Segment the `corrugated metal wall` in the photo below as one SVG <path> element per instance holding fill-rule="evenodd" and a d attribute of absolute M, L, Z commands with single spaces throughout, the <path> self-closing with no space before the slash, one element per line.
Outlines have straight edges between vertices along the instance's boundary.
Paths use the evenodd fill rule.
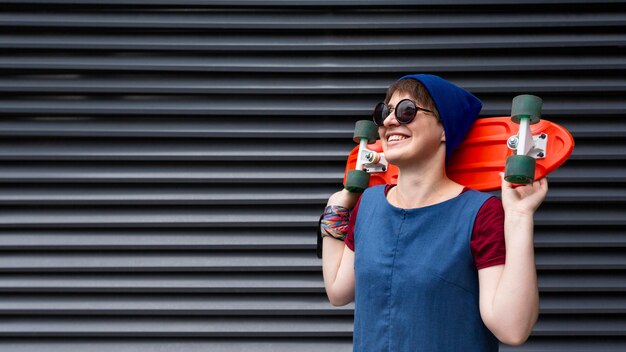
<path fill-rule="evenodd" d="M 353 147 L 351 136 L 354 121 L 365 118 L 388 84 L 405 73 L 429 72 L 439 74 L 477 94 L 485 103 L 484 116 L 505 115 L 515 94 L 530 93 L 543 96 L 545 117 L 568 127 L 578 142 L 571 160 L 551 177 L 549 198 L 536 216 L 536 248 L 541 294 L 541 317 L 527 345 L 516 349 L 504 346 L 501 351 L 626 351 L 626 119 L 626 14 L 623 1 L 448 0 L 444 1 L 248 1 L 86 0 L 32 1 L 0 1 L 0 351 L 350 351 L 353 307 L 333 308 L 327 303 L 315 250 L 315 224 L 328 195 L 339 188 L 346 153 Z"/>

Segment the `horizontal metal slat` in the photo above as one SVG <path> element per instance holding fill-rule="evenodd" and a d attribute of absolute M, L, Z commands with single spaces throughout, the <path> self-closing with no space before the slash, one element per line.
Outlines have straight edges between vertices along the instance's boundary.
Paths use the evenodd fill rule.
<path fill-rule="evenodd" d="M 606 119 L 601 118 L 587 117 L 568 122 L 563 122 L 563 126 L 569 130 L 575 138 L 607 138 L 626 137 L 626 123 L 612 118 Z"/>
<path fill-rule="evenodd" d="M 324 336 L 320 337 L 301 337 L 291 338 L 279 337 L 265 338 L 261 337 L 251 338 L 223 339 L 217 338 L 164 338 L 157 336 L 146 338 L 126 338 L 118 336 L 114 338 L 109 337 L 84 339 L 78 338 L 46 338 L 39 336 L 35 339 L 27 337 L 19 338 L 3 338 L 3 349 L 14 352 L 40 352 L 44 349 L 48 352 L 66 352 L 76 350 L 95 352 L 153 352 L 165 348 L 179 352 L 248 352 L 252 351 L 261 352 L 312 352 L 325 351 L 348 352 L 352 351 L 352 336 L 340 338 Z M 613 352 L 608 350 L 602 350 L 608 352 Z"/>
<path fill-rule="evenodd" d="M 157 315 L 164 316 L 168 315 L 237 316 L 311 316 L 315 315 L 344 316 L 352 316 L 355 307 L 352 303 L 342 307 L 335 307 L 331 306 L 325 294 L 308 295 L 292 294 L 227 294 L 212 294 L 128 295 L 29 295 L 23 294 L 17 295 L 0 294 L 0 314 L 7 315 L 101 315 L 105 316 L 112 315 L 120 316 L 137 315 Z"/>
<path fill-rule="evenodd" d="M 566 272 L 558 270 L 550 270 L 546 269 L 540 271 L 538 277 L 538 283 L 541 292 L 570 292 L 574 293 L 587 292 L 626 292 L 626 271 L 605 270 L 601 271 L 591 270 L 578 270 L 574 272 Z"/>
<path fill-rule="evenodd" d="M 160 161 L 164 160 L 181 161 L 213 161 L 217 162 L 250 161 L 261 163 L 265 161 L 295 161 L 346 160 L 347 156 L 354 145 L 351 140 L 314 140 L 316 144 L 301 140 L 297 142 L 293 140 L 265 140 L 248 138 L 244 140 L 229 138 L 220 138 L 189 140 L 156 139 L 152 138 L 148 140 L 128 139 L 92 139 L 36 140 L 31 142 L 23 139 L 7 139 L 0 140 L 0 160 L 86 160 L 90 161 L 107 160 L 141 160 Z"/>
<path fill-rule="evenodd" d="M 49 352 L 66 352 L 70 350 L 89 350 L 95 352 L 151 352 L 166 346 L 181 352 L 199 352 L 203 351 L 222 352 L 248 352 L 252 350 L 262 352 L 290 352 L 294 351 L 309 352 L 324 350 L 342 352 L 352 351 L 352 337 L 346 337 L 342 339 L 325 337 L 319 338 L 298 338 L 294 340 L 287 338 L 243 338 L 223 340 L 216 338 L 206 338 L 198 339 L 186 338 L 182 340 L 174 338 L 166 339 L 152 337 L 148 339 L 134 338 L 89 338 L 87 342 L 82 339 L 59 339 L 38 337 L 36 341 L 20 338 L 11 338 L 3 340 L 3 345 L 8 350 L 14 352 L 39 352 L 44 348 Z M 536 352 L 575 352 L 623 352 L 624 342 L 618 337 L 586 337 L 582 340 L 572 341 L 572 337 L 564 340 L 553 337 L 548 341 L 542 340 L 535 343 L 532 338 L 521 347 L 516 347 L 501 345 L 499 350 L 503 352 L 515 351 Z"/>
<path fill-rule="evenodd" d="M 316 337 L 327 336 L 332 337 L 351 336 L 353 321 L 352 317 L 337 316 L 330 320 L 326 317 L 275 317 L 269 316 L 257 318 L 249 317 L 165 317 L 158 319 L 151 317 L 102 317 L 15 317 L 0 320 L 0 336 L 4 337 L 13 336 L 61 336 L 65 337 L 92 336 L 142 336 L 165 337 L 169 336 L 184 337 L 202 336 L 207 337 Z"/>
<path fill-rule="evenodd" d="M 228 93 L 245 94 L 344 94 L 348 95 L 361 94 L 383 94 L 394 78 L 369 79 L 349 79 L 337 77 L 333 79 L 302 76 L 280 78 L 276 77 L 255 79 L 234 77 L 224 78 L 185 78 L 162 76 L 157 79 L 150 76 L 129 78 L 125 77 L 104 79 L 99 76 L 68 77 L 61 75 L 47 75 L 47 78 L 36 78 L 20 77 L 12 79 L 0 79 L 0 92 L 21 93 L 48 93 L 56 95 L 60 93 L 74 93 L 78 94 L 95 93 L 184 94 L 224 94 Z M 474 93 L 500 94 L 504 91 L 509 92 L 557 93 L 626 92 L 626 80 L 619 78 L 578 77 L 574 78 L 555 78 L 529 77 L 522 79 L 500 78 L 496 80 L 484 77 L 473 79 L 458 79 L 455 83 Z"/>
<path fill-rule="evenodd" d="M 132 139 L 87 139 L 77 138 L 60 140 L 56 139 L 49 140 L 41 139 L 32 140 L 5 138 L 0 143 L 0 160 L 45 161 L 57 160 L 78 161 L 119 161 L 123 160 L 166 161 L 212 161 L 216 162 L 251 161 L 261 163 L 267 161 L 344 161 L 355 146 L 351 139 L 321 139 L 303 140 L 246 138 L 244 143 L 238 139 L 231 138 L 191 139 L 183 140 L 161 139 L 152 138 L 148 140 Z M 581 137 L 576 139 L 576 146 L 569 160 L 626 160 L 626 147 L 621 138 L 605 138 L 601 140 Z"/>
<path fill-rule="evenodd" d="M 588 204 L 601 202 L 602 203 L 622 203 L 626 202 L 626 190 L 623 185 L 618 184 L 614 185 L 593 185 L 595 186 L 587 185 L 581 187 L 580 185 L 574 186 L 563 185 L 558 183 L 553 186 L 552 183 L 546 200 L 551 203 L 563 202 L 578 203 L 584 203 Z M 604 155 L 601 156 L 597 155 L 595 157 L 599 159 L 604 159 Z"/>
<path fill-rule="evenodd" d="M 91 35 L 87 36 L 73 35 L 22 35 L 0 36 L 0 48 L 8 49 L 85 50 L 143 51 L 148 50 L 160 51 L 229 52 L 263 52 L 286 51 L 296 52 L 321 51 L 408 50 L 428 50 L 497 49 L 574 48 L 618 47 L 626 45 L 626 38 L 621 34 L 542 34 L 523 35 L 509 34 L 466 34 L 422 36 L 395 34 L 390 38 L 379 33 L 357 36 L 353 35 L 344 37 L 340 34 L 329 37 L 320 38 L 309 36 L 281 35 L 253 35 L 221 33 L 214 36 L 205 35 L 201 36 L 163 34 L 156 36 L 131 35 L 119 36 Z"/>
<path fill-rule="evenodd" d="M 466 55 L 462 57 L 435 55 L 408 55 L 404 54 L 382 57 L 373 54 L 367 57 L 323 56 L 308 55 L 294 60 L 294 56 L 274 55 L 270 57 L 253 57 L 249 55 L 234 56 L 226 53 L 215 57 L 206 55 L 202 58 L 154 55 L 147 55 L 132 57 L 95 57 L 75 55 L 69 56 L 49 55 L 45 57 L 19 55 L 0 57 L 0 69 L 21 70 L 31 72 L 35 70 L 62 70 L 67 72 L 84 71 L 103 71 L 128 72 L 155 71 L 160 73 L 167 72 L 245 72 L 268 73 L 276 72 L 323 73 L 343 72 L 348 73 L 370 73 L 393 72 L 399 75 L 408 72 L 515 72 L 532 71 L 536 72 L 549 71 L 559 72 L 568 71 L 580 71 L 586 73 L 591 71 L 622 70 L 626 69 L 625 57 L 606 54 L 601 56 L 587 53 L 578 54 L 574 57 L 570 55 L 551 55 L 531 56 L 521 53 L 515 57 L 498 54 L 480 56 Z"/>
<path fill-rule="evenodd" d="M 626 159 L 626 143 L 624 143 L 624 139 L 620 137 L 615 138 L 606 136 L 603 139 L 589 138 L 584 137 L 576 138 L 576 146 L 570 158 L 573 160 L 581 159 L 580 160 L 622 160 Z"/>
<path fill-rule="evenodd" d="M 55 163 L 39 162 L 28 165 L 21 165 L 5 162 L 0 168 L 0 183 L 123 183 L 127 184 L 142 183 L 177 183 L 243 184 L 247 183 L 260 184 L 332 184 L 340 187 L 345 167 L 345 162 L 326 163 L 320 162 L 304 164 L 293 162 L 289 166 L 278 163 L 267 164 L 263 169 L 256 169 L 233 162 L 224 165 L 218 169 L 198 163 L 183 165 L 179 163 L 163 162 L 159 165 L 137 165 L 142 163 L 134 161 L 133 165 L 119 162 L 114 165 L 107 163 L 92 163 L 85 161 L 79 164 L 59 161 Z M 594 183 L 613 184 L 617 181 L 626 179 L 626 168 L 617 163 L 597 162 L 581 162 L 577 160 L 571 160 L 550 175 L 551 182 L 567 184 Z"/>
<path fill-rule="evenodd" d="M 187 206 L 183 207 L 151 206 L 140 207 L 119 205 L 115 206 L 82 207 L 78 206 L 61 206 L 44 208 L 38 207 L 3 207 L 0 216 L 0 228 L 41 227 L 57 228 L 94 227 L 108 228 L 125 227 L 163 228 L 168 227 L 286 227 L 293 228 L 310 226 L 315 224 L 321 214 L 321 205 L 304 205 L 297 207 L 281 205 L 267 206 L 260 208 L 256 206 Z"/>
<path fill-rule="evenodd" d="M 32 252 L 6 252 L 0 259 L 0 272 L 140 272 L 229 271 L 317 271 L 321 269 L 321 262 L 312 251 L 268 251 L 263 251 L 193 251 L 131 252 L 53 252 L 46 253 Z M 566 252 L 547 253 L 543 250 L 537 250 L 536 263 L 538 270 L 626 270 L 626 257 L 623 250 L 606 249 L 601 251 L 595 250 L 577 250 L 571 249 Z"/>
<path fill-rule="evenodd" d="M 295 315 L 353 315 L 355 305 L 351 304 L 341 307 L 332 307 L 325 294 L 309 295 L 259 294 L 249 295 L 239 294 L 219 295 L 215 294 L 135 295 L 36 295 L 23 293 L 18 295 L 0 294 L 0 314 L 13 315 L 197 315 L 212 316 Z M 620 314 L 626 312 L 626 298 L 612 294 L 587 294 L 569 295 L 543 294 L 541 298 L 540 314 Z"/>
<path fill-rule="evenodd" d="M 94 227 L 109 228 L 132 227 L 152 228 L 181 227 L 294 227 L 315 227 L 318 221 L 323 203 L 303 204 L 297 208 L 286 205 L 270 205 L 260 208 L 256 205 L 242 206 L 222 206 L 216 205 L 180 206 L 155 205 L 139 207 L 131 205 L 103 206 L 51 206 L 47 207 L 31 206 L 3 206 L 0 215 L 0 228 L 27 228 L 38 227 L 61 228 Z M 597 204 L 591 209 L 585 204 L 566 207 L 558 203 L 546 203 L 535 215 L 535 225 L 540 226 L 555 226 L 565 224 L 569 226 L 624 226 L 626 222 L 622 209 L 611 204 Z"/>
<path fill-rule="evenodd" d="M 184 119 L 163 117 L 165 118 L 116 115 L 96 118 L 78 117 L 54 117 L 12 118 L 6 115 L 0 121 L 0 136 L 9 137 L 143 137 L 194 138 L 202 137 L 217 138 L 293 138 L 321 139 L 330 141 L 334 139 L 352 140 L 354 121 L 347 119 L 339 119 L 323 116 L 316 116 L 304 118 L 265 116 L 261 119 L 254 117 L 240 117 L 235 121 L 228 120 L 214 121 L 203 118 L 188 117 Z M 626 123 L 612 117 L 578 116 L 574 119 L 564 116 L 559 122 L 571 132 L 575 139 L 611 138 L 626 137 Z"/>
<path fill-rule="evenodd" d="M 183 272 L 169 273 L 165 271 L 155 272 L 105 273 L 107 272 L 89 273 L 72 272 L 68 273 L 0 273 L 0 292 L 8 292 L 93 293 L 172 293 L 321 293 L 325 292 L 321 270 L 317 271 L 307 271 L 291 272 L 280 269 L 280 271 L 268 272 L 261 272 L 252 270 L 243 272 L 231 271 L 227 273 L 215 272 Z"/>
<path fill-rule="evenodd" d="M 626 220 L 623 215 L 623 209 L 609 204 L 595 204 L 592 210 L 585 204 L 544 203 L 540 209 L 535 214 L 535 224 L 541 226 L 550 225 L 548 226 L 565 225 L 569 226 L 584 225 L 609 226 L 625 226 Z"/>
<path fill-rule="evenodd" d="M 306 293 L 325 293 L 321 271 L 306 271 L 291 273 L 283 271 L 275 272 L 257 272 L 253 271 L 247 272 L 232 271 L 227 273 L 209 272 L 188 273 L 184 272 L 170 273 L 166 272 L 96 273 L 81 273 L 77 272 L 59 273 L 0 273 L 0 292 L 43 292 L 66 293 L 92 292 L 147 293 L 187 292 L 222 293 L 234 292 L 243 293 L 260 293 L 264 292 L 283 293 L 293 292 Z M 616 271 L 578 270 L 574 273 L 541 269 L 538 276 L 540 292 L 570 292 L 574 293 L 587 292 L 626 292 L 626 271 Z"/>
<path fill-rule="evenodd" d="M 104 185 L 95 187 L 66 186 L 43 188 L 39 186 L 21 186 L 17 185 L 5 186 L 0 185 L 0 205 L 20 204 L 27 205 L 74 205 L 81 204 L 102 205 L 113 204 L 128 205 L 132 204 L 163 205 L 167 204 L 178 205 L 249 205 L 288 204 L 294 205 L 303 204 L 320 204 L 325 202 L 331 194 L 337 191 L 335 187 L 324 185 L 308 185 L 299 189 L 293 188 L 288 189 L 284 186 L 273 184 L 250 186 L 230 187 L 226 183 L 206 186 L 175 185 L 175 187 L 164 185 L 148 187 L 143 186 L 129 187 L 112 187 Z"/>
<path fill-rule="evenodd" d="M 574 336 L 568 336 L 564 337 L 552 336 L 547 337 L 543 336 L 532 336 L 523 346 L 512 346 L 501 344 L 499 351 L 504 352 L 515 352 L 519 351 L 530 352 L 570 352 L 574 351 L 579 352 L 595 352 L 599 351 L 608 352 L 622 352 L 626 339 L 618 336 L 586 336 L 582 337 Z"/>
<path fill-rule="evenodd" d="M 154 337 L 148 338 L 100 338 L 78 339 L 66 338 L 60 339 L 39 337 L 35 340 L 26 338 L 6 338 L 3 342 L 3 347 L 12 352 L 39 352 L 44 348 L 49 352 L 66 352 L 70 350 L 89 350 L 95 352 L 150 352 L 158 350 L 164 346 L 182 352 L 199 352 L 203 351 L 222 352 L 247 352 L 251 351 L 268 352 L 291 352 L 296 351 L 305 352 L 328 351 L 347 352 L 352 351 L 352 337 L 336 338 L 329 337 L 315 338 L 248 338 L 229 339 L 211 338 L 187 338 L 183 339 Z M 523 346 L 517 347 L 501 345 L 499 350 L 503 352 L 523 351 L 528 352 L 575 352 L 623 352 L 624 339 L 620 337 L 573 337 L 569 336 L 565 338 L 553 337 L 531 337 Z"/>
<path fill-rule="evenodd" d="M 25 136 L 100 137 L 134 137 L 223 138 L 284 138 L 302 138 L 331 140 L 335 138 L 340 138 L 344 140 L 352 140 L 354 125 L 354 121 L 318 116 L 302 119 L 296 119 L 292 117 L 280 117 L 266 116 L 261 119 L 253 117 L 238 117 L 235 121 L 231 120 L 212 121 L 208 119 L 187 117 L 183 119 L 177 118 L 159 118 L 128 116 L 116 116 L 97 118 L 85 118 L 77 117 L 69 118 L 39 117 L 35 118 L 13 119 L 6 116 L 0 119 L 0 136 L 10 137 Z"/>
<path fill-rule="evenodd" d="M 626 251 L 617 249 L 572 249 L 555 251 L 549 252 L 542 248 L 536 249 L 536 265 L 538 270 L 621 270 L 626 269 L 626 255 L 624 255 Z"/>
<path fill-rule="evenodd" d="M 263 7 L 304 7 L 308 6 L 317 7 L 354 7 L 373 6 L 377 8 L 394 6 L 411 7 L 419 7 L 436 5 L 440 6 L 477 5 L 507 5 L 511 6 L 520 5 L 559 5 L 582 4 L 589 5 L 588 1 L 584 0 L 421 0 L 417 2 L 413 0 L 386 0 L 383 7 L 379 0 L 108 0 L 106 4 L 113 5 L 152 6 L 157 5 L 180 6 L 240 6 Z M 13 4 L 43 4 L 47 5 L 62 4 L 87 5 L 103 5 L 99 0 L 3 0 L 2 3 Z M 598 0 L 593 4 L 617 4 L 624 3 L 624 0 Z"/>
<path fill-rule="evenodd" d="M 358 103 L 345 101 L 339 107 L 337 102 L 320 99 L 294 97 L 280 101 L 260 96 L 242 101 L 240 97 L 236 99 L 225 97 L 219 100 L 196 99 L 171 97 L 167 98 L 151 96 L 128 97 L 124 99 L 100 99 L 94 100 L 84 97 L 65 99 L 61 96 L 59 99 L 41 98 L 0 101 L 0 113 L 29 114 L 89 114 L 93 115 L 112 114 L 180 115 L 227 116 L 264 115 L 285 116 L 302 115 L 356 116 L 354 115 L 368 116 L 372 113 L 370 105 L 358 107 Z"/>
<path fill-rule="evenodd" d="M 324 204 L 329 196 L 339 189 L 329 185 L 309 185 L 305 187 L 288 189 L 282 185 L 272 184 L 232 187 L 228 184 L 202 185 L 178 185 L 174 187 L 169 185 L 139 186 L 134 187 L 110 185 L 49 185 L 45 187 L 38 185 L 26 185 L 12 184 L 8 186 L 0 185 L 0 205 L 129 205 L 134 204 L 157 205 L 250 205 L 297 204 Z M 555 181 L 550 183 L 550 191 L 546 200 L 547 204 L 566 202 L 591 204 L 596 203 L 626 203 L 626 190 L 619 186 L 611 185 L 604 187 L 584 187 L 563 185 Z"/>
<path fill-rule="evenodd" d="M 532 332 L 533 336 L 626 336 L 626 319 L 621 315 L 599 315 L 595 316 L 585 315 L 545 315 L 540 317 Z"/>
<path fill-rule="evenodd" d="M 566 223 L 561 225 L 552 227 L 548 226 L 536 228 L 534 236 L 536 247 L 545 248 L 573 248 L 577 247 L 584 248 L 617 248 L 626 247 L 626 234 L 620 227 L 610 228 L 580 228 L 576 226 L 568 226 Z"/>
<path fill-rule="evenodd" d="M 141 29 L 146 28 L 169 29 L 255 29 L 263 30 L 274 29 L 382 29 L 442 29 L 461 28 L 465 29 L 484 28 L 538 28 L 599 27 L 622 26 L 626 19 L 625 15 L 618 13 L 582 13 L 578 12 L 564 13 L 506 13 L 490 14 L 465 12 L 461 14 L 456 12 L 448 13 L 442 11 L 435 17 L 428 13 L 412 12 L 408 9 L 402 11 L 388 10 L 383 18 L 378 10 L 353 12 L 299 11 L 281 9 L 267 13 L 259 12 L 224 10 L 214 10 L 201 14 L 167 11 L 155 14 L 146 12 L 122 12 L 93 14 L 89 12 L 55 13 L 8 13 L 0 14 L 0 26 L 10 27 L 15 30 L 20 27 L 79 28 L 110 28 Z"/>
<path fill-rule="evenodd" d="M 5 229 L 0 232 L 0 249 L 5 251 L 34 250 L 50 251 L 71 249 L 76 250 L 133 250 L 140 249 L 145 251 L 195 249 L 218 250 L 243 249 L 311 249 L 315 246 L 313 230 L 309 228 L 295 229 L 274 228 L 270 230 L 262 228 L 249 229 L 245 228 L 222 228 L 218 230 L 206 229 L 135 229 L 131 231 L 115 230 L 86 229 L 62 230 L 44 229 L 40 230 L 28 229 Z M 626 236 L 617 228 L 592 228 L 582 229 L 578 226 L 561 225 L 558 229 L 548 226 L 537 226 L 535 233 L 535 248 L 626 248 Z"/>
<path fill-rule="evenodd" d="M 342 179 L 345 166 L 339 163 L 331 164 L 322 162 L 310 163 L 289 162 L 289 166 L 282 163 L 274 163 L 266 165 L 261 169 L 255 169 L 248 165 L 232 162 L 226 163 L 217 168 L 213 165 L 208 165 L 201 163 L 173 163 L 163 162 L 158 165 L 151 164 L 118 162 L 114 165 L 110 164 L 91 163 L 86 161 L 79 164 L 62 162 L 49 163 L 43 162 L 28 166 L 5 163 L 0 167 L 0 183 L 19 182 L 104 183 L 112 182 L 133 183 L 167 183 L 171 182 L 180 183 L 220 183 L 237 184 L 256 183 L 301 184 L 316 184 L 331 183 L 339 186 Z"/>
<path fill-rule="evenodd" d="M 70 252 L 36 253 L 32 252 L 18 253 L 5 253 L 0 259 L 0 272 L 148 272 L 190 272 L 194 271 L 211 272 L 237 271 L 242 272 L 303 271 L 319 271 L 321 267 L 321 262 L 312 251 L 292 251 L 201 251 L 144 253 L 138 252 L 118 252 L 114 253 L 96 252 Z"/>
<path fill-rule="evenodd" d="M 579 160 L 568 160 L 564 166 L 555 171 L 549 176 L 551 180 L 566 183 L 574 183 L 578 184 L 583 183 L 614 183 L 626 179 L 626 169 L 620 165 L 622 163 L 609 163 L 601 161 L 593 162 L 583 162 Z"/>
<path fill-rule="evenodd" d="M 72 249 L 77 250 L 99 249 L 104 250 L 169 250 L 192 249 L 222 250 L 237 249 L 310 249 L 315 246 L 314 239 L 310 229 L 257 229 L 223 228 L 218 230 L 206 229 L 179 229 L 161 230 L 155 229 L 126 231 L 118 230 L 103 230 L 86 228 L 71 230 L 29 230 L 5 229 L 0 232 L 0 250 L 43 250 L 47 251 Z M 607 228 L 583 229 L 564 225 L 556 229 L 546 226 L 538 226 L 535 231 L 535 248 L 626 248 L 626 238 L 624 233 L 617 228 Z"/>
<path fill-rule="evenodd" d="M 95 99 L 88 96 L 59 96 L 55 99 L 51 97 L 21 97 L 21 99 L 0 99 L 0 113 L 9 114 L 49 115 L 58 114 L 76 114 L 92 116 L 120 114 L 130 115 L 177 116 L 193 115 L 226 117 L 255 116 L 328 116 L 357 117 L 367 119 L 371 117 L 372 103 L 381 98 L 353 97 L 349 98 L 341 97 L 328 98 L 313 96 L 297 96 L 283 97 L 256 95 L 243 100 L 239 97 L 226 96 L 215 99 L 183 97 L 170 97 L 143 95 L 139 96 L 126 96 L 122 99 L 100 98 Z M 626 108 L 626 102 L 610 96 L 598 96 L 583 100 L 573 97 L 566 97 L 546 100 L 543 105 L 543 116 L 552 121 L 551 116 L 621 116 Z M 512 97 L 494 97 L 486 101 L 480 116 L 501 116 L 510 114 Z"/>
<path fill-rule="evenodd" d="M 66 337 L 83 336 L 127 336 L 190 337 L 197 336 L 214 337 L 305 336 L 350 336 L 352 332 L 352 317 L 335 317 L 331 320 L 327 317 L 274 317 L 268 316 L 263 318 L 241 317 L 204 317 L 200 318 L 190 317 L 181 318 L 173 317 L 164 317 L 158 320 L 153 317 L 104 317 L 100 316 L 88 317 L 16 317 L 0 321 L 0 336 L 23 336 L 37 334 L 37 336 L 62 336 Z M 553 317 L 547 315 L 540 318 L 533 331 L 533 336 L 624 336 L 626 329 L 626 322 L 623 317 L 615 316 L 583 316 L 584 324 L 580 324 L 582 317 L 577 315 Z"/>
<path fill-rule="evenodd" d="M 615 293 L 609 294 L 605 293 L 599 294 L 583 293 L 585 294 L 568 294 L 546 293 L 541 295 L 540 300 L 540 314 L 621 314 L 626 313 L 626 298 L 622 293 L 616 294 Z"/>
<path fill-rule="evenodd" d="M 296 228 L 292 229 L 278 228 L 265 229 L 261 228 L 177 229 L 164 230 L 160 229 L 107 230 L 86 228 L 71 230 L 67 229 L 57 230 L 46 229 L 38 230 L 24 229 L 26 230 L 4 229 L 0 231 L 0 250 L 6 251 L 13 250 L 41 250 L 45 251 L 62 250 L 141 250 L 145 251 L 156 250 L 246 250 L 311 249 L 315 248 L 315 236 L 311 229 Z M 322 208 L 320 204 L 320 214 Z"/>

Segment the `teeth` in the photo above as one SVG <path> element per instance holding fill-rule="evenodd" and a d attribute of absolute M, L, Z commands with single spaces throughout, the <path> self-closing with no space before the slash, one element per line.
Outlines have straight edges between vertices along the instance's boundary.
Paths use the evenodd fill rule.
<path fill-rule="evenodd" d="M 403 140 L 408 138 L 406 136 L 398 135 L 393 135 L 388 138 L 388 141 L 398 141 Z"/>

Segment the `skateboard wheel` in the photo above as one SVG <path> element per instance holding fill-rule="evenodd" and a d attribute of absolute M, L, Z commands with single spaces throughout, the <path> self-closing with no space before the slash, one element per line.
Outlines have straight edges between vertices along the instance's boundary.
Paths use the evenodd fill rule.
<path fill-rule="evenodd" d="M 347 175 L 345 187 L 349 192 L 356 193 L 361 193 L 368 187 L 370 176 L 367 172 L 360 170 L 350 170 Z"/>
<path fill-rule="evenodd" d="M 366 139 L 368 142 L 368 144 L 372 144 L 377 140 L 378 136 L 378 128 L 374 122 L 369 120 L 360 120 L 356 122 L 353 139 L 356 143 L 359 143 L 361 139 Z"/>
<path fill-rule="evenodd" d="M 534 179 L 536 160 L 530 156 L 522 155 L 513 155 L 508 157 L 506 161 L 505 172 L 505 181 L 515 184 L 528 184 L 532 183 Z"/>
<path fill-rule="evenodd" d="M 539 122 L 541 117 L 542 103 L 542 99 L 536 96 L 532 95 L 517 95 L 513 100 L 512 104 L 511 117 L 512 121 L 516 123 L 520 123 L 520 119 L 524 117 L 530 118 L 530 123 L 534 124 Z"/>

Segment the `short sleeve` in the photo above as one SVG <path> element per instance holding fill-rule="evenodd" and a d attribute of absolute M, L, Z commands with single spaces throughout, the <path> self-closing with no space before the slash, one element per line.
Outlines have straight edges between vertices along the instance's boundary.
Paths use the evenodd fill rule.
<path fill-rule="evenodd" d="M 472 253 L 476 266 L 478 270 L 492 266 L 504 264 L 506 256 L 506 250 L 504 234 L 504 211 L 501 200 L 496 197 L 491 197 L 483 204 L 476 217 L 470 243 Z"/>

